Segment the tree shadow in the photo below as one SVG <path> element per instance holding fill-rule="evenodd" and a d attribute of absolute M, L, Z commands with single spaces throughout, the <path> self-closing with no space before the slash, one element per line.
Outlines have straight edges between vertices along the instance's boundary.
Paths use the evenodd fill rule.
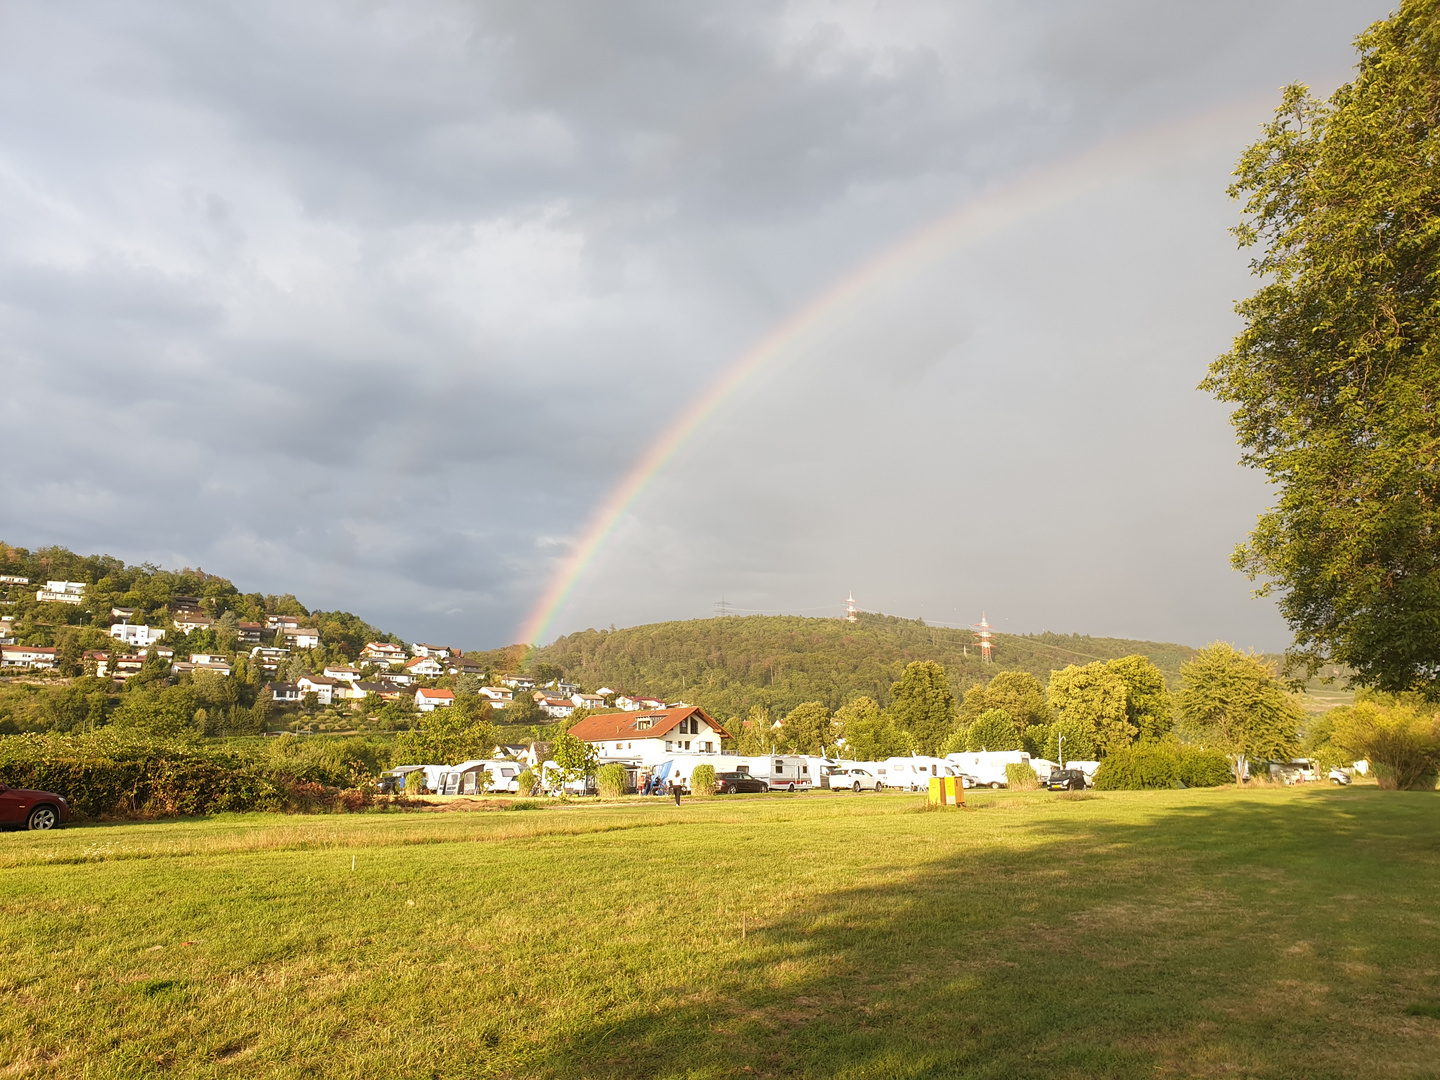
<path fill-rule="evenodd" d="M 1440 952 L 1440 804 L 1431 797 L 1349 790 L 1303 799 L 1203 801 L 1153 813 L 1142 823 L 1053 818 L 1026 825 L 1023 848 L 992 846 L 932 859 L 883 883 L 841 889 L 739 928 L 689 989 L 675 978 L 664 1010 L 627 1013 L 624 1001 L 573 1024 L 543 1049 L 543 1075 L 611 1077 L 812 1076 L 875 1077 L 971 1077 L 1208 1075 L 1285 1076 L 1409 1075 L 1433 1072 L 1434 1021 L 1403 1015 L 1416 996 L 1436 997 L 1437 975 L 1415 959 Z M 945 825 L 964 830 L 973 816 L 951 811 Z M 976 814 L 1005 813 L 1001 803 Z"/>

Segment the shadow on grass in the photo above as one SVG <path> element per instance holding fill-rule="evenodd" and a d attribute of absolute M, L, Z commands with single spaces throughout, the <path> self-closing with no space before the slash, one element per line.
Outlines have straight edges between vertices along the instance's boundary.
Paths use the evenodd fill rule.
<path fill-rule="evenodd" d="M 1428 1074 L 1433 1068 L 1433 1021 L 1405 1017 L 1407 1004 L 1436 997 L 1437 977 L 1415 958 L 1437 953 L 1440 800 L 1427 796 L 1348 792 L 1281 802 L 1225 800 L 1156 812 L 1143 824 L 1050 819 L 1025 825 L 1032 847 L 935 860 L 901 879 L 834 892 L 736 936 L 719 966 L 696 972 L 693 993 L 677 978 L 665 1013 L 599 1015 L 545 1048 L 547 1075 L 619 1077 L 740 1076 L 965 1077 L 1235 1075 L 1289 1077 Z"/>

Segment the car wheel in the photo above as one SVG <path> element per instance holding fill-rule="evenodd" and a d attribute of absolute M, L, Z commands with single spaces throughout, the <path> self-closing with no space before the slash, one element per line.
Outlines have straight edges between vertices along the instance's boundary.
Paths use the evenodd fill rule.
<path fill-rule="evenodd" d="M 58 824 L 58 815 L 54 807 L 47 805 L 43 805 L 33 808 L 27 820 L 27 828 L 32 831 L 40 831 L 52 829 Z"/>
<path fill-rule="evenodd" d="M 878 793 L 884 791 L 884 786 L 883 782 L 877 781 L 875 786 L 874 791 Z"/>
<path fill-rule="evenodd" d="M 733 783 L 725 789 L 726 793 L 734 795 L 737 791 L 737 788 Z"/>
<path fill-rule="evenodd" d="M 854 793 L 859 794 L 862 789 L 861 783 L 858 780 L 853 783 L 853 787 L 852 789 Z"/>
<path fill-rule="evenodd" d="M 991 781 L 988 786 L 994 790 L 998 790 L 1001 786 L 1000 782 L 996 781 Z"/>

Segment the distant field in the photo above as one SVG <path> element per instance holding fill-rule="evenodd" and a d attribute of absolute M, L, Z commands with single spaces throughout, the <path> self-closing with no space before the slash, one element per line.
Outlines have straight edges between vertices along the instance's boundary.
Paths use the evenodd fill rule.
<path fill-rule="evenodd" d="M 915 812 L 916 796 L 798 795 L 522 811 L 287 818 L 253 816 L 203 822 L 73 828 L 57 834 L 0 834 L 0 1077 L 707 1077 L 1436 1076 L 1440 979 L 1440 805 L 1435 795 L 1358 789 L 1105 793 L 1074 801 L 1043 793 L 986 793 L 971 812 Z"/>

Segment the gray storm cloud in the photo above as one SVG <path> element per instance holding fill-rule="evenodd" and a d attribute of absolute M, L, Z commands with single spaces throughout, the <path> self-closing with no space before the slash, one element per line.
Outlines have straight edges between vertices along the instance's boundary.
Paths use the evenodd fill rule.
<path fill-rule="evenodd" d="M 1288 80 L 1328 89 L 1348 75 L 1352 35 L 1388 10 L 1379 3 L 744 3 L 712 8 L 663 3 L 123 4 L 7 4 L 0 19 L 0 538 L 215 569 L 247 588 L 294 592 L 316 606 L 349 608 L 401 633 L 479 648 L 508 642 L 595 510 L 666 424 L 754 343 L 836 281 L 966 201 L 1090 147 L 1245 102 L 1228 130 L 906 273 L 821 325 L 812 343 L 729 399 L 631 509 L 557 615 L 553 631 L 709 613 L 720 595 L 744 610 L 828 612 L 852 587 L 865 608 L 971 622 L 983 607 L 1004 630 L 1054 629 L 1279 647 L 1284 627 L 1227 564 L 1268 494 L 1239 468 L 1224 412 L 1193 387 L 1236 329 L 1230 305 L 1252 287 L 1230 239 L 1226 173 Z"/>

